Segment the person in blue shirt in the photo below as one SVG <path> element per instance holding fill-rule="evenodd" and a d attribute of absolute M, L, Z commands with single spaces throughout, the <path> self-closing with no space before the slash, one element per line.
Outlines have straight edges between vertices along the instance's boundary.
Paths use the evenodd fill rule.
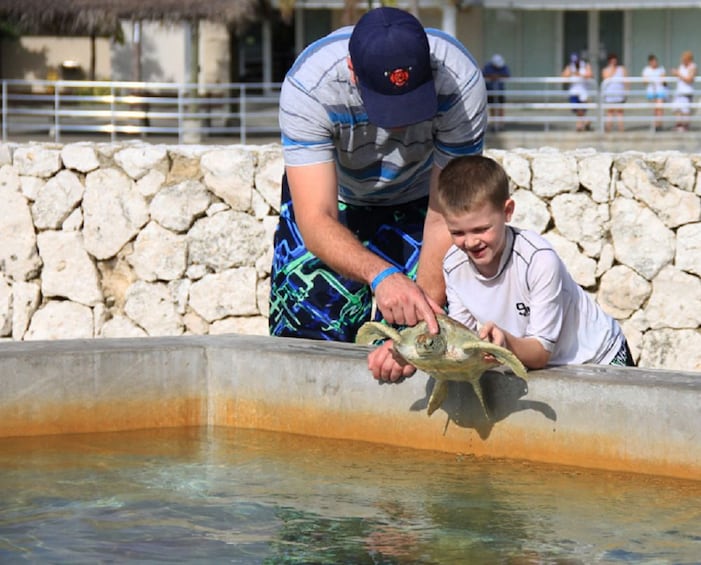
<path fill-rule="evenodd" d="M 504 79 L 510 77 L 510 71 L 502 55 L 498 54 L 494 54 L 488 63 L 484 65 L 482 70 L 485 80 L 488 96 L 488 102 L 490 117 L 494 119 L 491 127 L 492 131 L 499 131 L 504 129 L 504 122 L 503 120 L 505 113 L 503 105 L 505 102 L 505 83 Z"/>

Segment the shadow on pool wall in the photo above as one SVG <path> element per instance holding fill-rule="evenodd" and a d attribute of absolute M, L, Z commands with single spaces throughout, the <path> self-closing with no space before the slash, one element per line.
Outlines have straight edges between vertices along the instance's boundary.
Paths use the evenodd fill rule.
<path fill-rule="evenodd" d="M 93 338 L 231 334 L 266 335 L 273 231 L 276 227 L 283 162 L 280 145 L 232 146 L 168 146 L 135 142 L 85 144 L 0 144 L 0 337 L 20 341 Z M 589 149 L 566 151 L 546 149 L 492 149 L 485 153 L 502 163 L 509 176 L 517 206 L 512 223 L 544 234 L 563 258 L 574 278 L 621 324 L 640 367 L 701 372 L 701 205 L 700 156 L 672 151 L 607 153 Z"/>
<path fill-rule="evenodd" d="M 487 421 L 471 389 L 451 385 L 448 400 L 429 418 L 424 406 L 433 381 L 421 372 L 399 384 L 380 384 L 366 371 L 366 347 L 295 339 L 232 335 L 228 336 L 187 336 L 141 339 L 68 340 L 0 343 L 0 437 L 195 426 L 248 428 L 482 456 L 517 459 L 701 480 L 701 417 L 701 381 L 695 373 L 601 366 L 574 366 L 529 372 L 527 382 L 507 373 L 489 372 L 482 379 L 491 416 Z"/>

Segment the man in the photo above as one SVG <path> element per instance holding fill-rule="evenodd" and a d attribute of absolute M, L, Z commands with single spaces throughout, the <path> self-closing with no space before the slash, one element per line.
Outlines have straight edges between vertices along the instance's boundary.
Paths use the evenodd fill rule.
<path fill-rule="evenodd" d="M 486 93 L 482 73 L 469 53 L 457 40 L 437 30 L 425 30 L 416 18 L 400 9 L 384 7 L 368 11 L 355 26 L 340 29 L 310 45 L 297 59 L 284 80 L 280 102 L 280 123 L 285 164 L 279 225 L 275 237 L 271 284 L 269 325 L 271 335 L 353 342 L 358 328 L 372 317 L 373 294 L 378 311 L 389 323 L 412 325 L 425 319 L 433 332 L 439 330 L 434 316 L 446 301 L 440 263 L 451 238 L 431 199 L 440 170 L 455 156 L 481 153 L 486 122 Z"/>

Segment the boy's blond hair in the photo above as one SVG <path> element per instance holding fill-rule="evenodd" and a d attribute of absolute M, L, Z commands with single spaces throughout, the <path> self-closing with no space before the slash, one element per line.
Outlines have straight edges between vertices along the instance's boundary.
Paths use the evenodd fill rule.
<path fill-rule="evenodd" d="M 440 172 L 437 193 L 439 205 L 443 212 L 454 213 L 468 212 L 487 203 L 501 209 L 510 197 L 509 190 L 509 180 L 502 166 L 492 159 L 480 155 L 456 157 Z"/>

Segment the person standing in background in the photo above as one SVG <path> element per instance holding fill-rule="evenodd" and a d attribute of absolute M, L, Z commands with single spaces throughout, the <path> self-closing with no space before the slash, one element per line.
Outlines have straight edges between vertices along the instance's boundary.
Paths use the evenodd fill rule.
<path fill-rule="evenodd" d="M 605 131 L 612 131 L 615 120 L 619 131 L 624 131 L 624 111 L 622 106 L 626 99 L 626 90 L 627 86 L 624 79 L 627 75 L 627 71 L 623 65 L 619 64 L 618 56 L 614 53 L 610 53 L 607 57 L 607 65 L 602 69 L 601 76 L 603 83 L 604 104 L 609 105 L 606 109 Z"/>
<path fill-rule="evenodd" d="M 495 118 L 490 128 L 493 131 L 499 131 L 504 129 L 504 124 L 503 120 L 505 113 L 503 106 L 505 102 L 505 84 L 504 79 L 510 77 L 510 71 L 502 55 L 498 54 L 494 54 L 488 63 L 484 66 L 482 71 L 485 79 L 488 96 L 488 102 L 490 117 Z"/>
<path fill-rule="evenodd" d="M 674 101 L 675 112 L 677 116 L 677 131 L 688 131 L 694 90 L 694 82 L 697 71 L 697 67 L 694 61 L 694 57 L 692 51 L 684 51 L 680 58 L 680 64 L 678 68 L 672 69 L 672 75 L 677 77 L 677 82 Z"/>
<path fill-rule="evenodd" d="M 568 92 L 569 96 L 569 100 L 572 105 L 572 110 L 578 118 L 576 124 L 576 131 L 583 131 L 592 129 L 590 123 L 586 118 L 587 109 L 583 106 L 588 100 L 588 88 L 587 83 L 593 76 L 591 65 L 576 53 L 571 53 L 569 62 L 562 72 L 561 76 L 568 79 L 569 87 Z"/>
<path fill-rule="evenodd" d="M 655 118 L 654 125 L 655 131 L 660 131 L 663 127 L 664 105 L 668 97 L 668 89 L 665 80 L 666 71 L 664 66 L 659 65 L 659 61 L 653 53 L 648 56 L 648 63 L 642 72 L 642 77 L 645 81 L 646 85 L 646 97 L 648 101 L 655 104 L 653 114 Z"/>

